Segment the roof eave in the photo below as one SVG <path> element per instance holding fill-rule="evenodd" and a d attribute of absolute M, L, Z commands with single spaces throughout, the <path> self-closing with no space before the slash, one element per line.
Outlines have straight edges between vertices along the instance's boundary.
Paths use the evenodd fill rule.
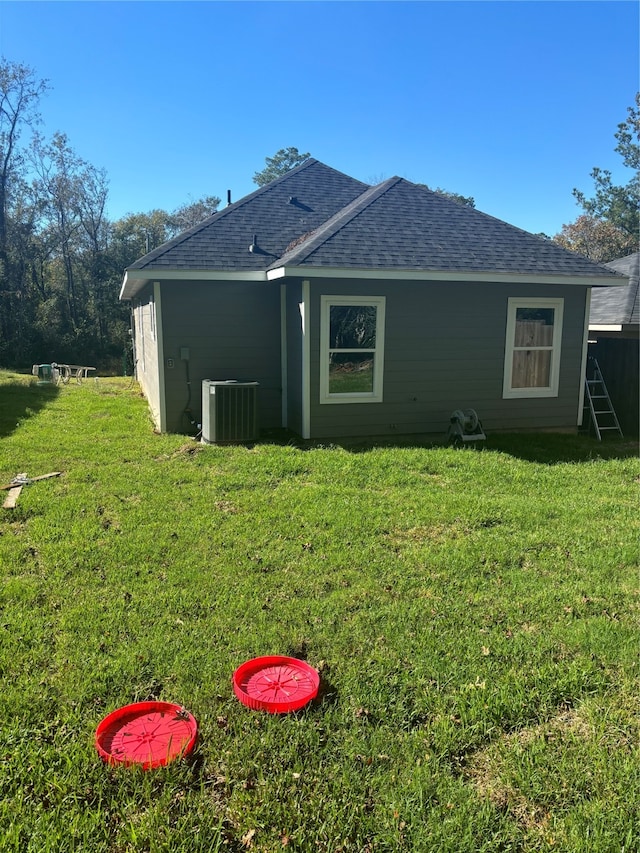
<path fill-rule="evenodd" d="M 270 268 L 265 275 L 268 281 L 287 277 L 306 278 L 344 278 L 377 280 L 440 281 L 455 281 L 460 282 L 528 284 L 569 285 L 600 287 L 619 286 L 628 284 L 628 279 L 620 276 L 611 276 L 559 274 L 539 274 L 496 271 L 467 271 L 379 268 L 346 268 L 319 266 L 283 266 Z"/>
<path fill-rule="evenodd" d="M 223 270 L 189 269 L 146 269 L 142 270 L 136 269 L 127 269 L 125 273 L 119 299 L 123 301 L 132 299 L 148 284 L 155 281 L 239 281 L 262 282 L 268 281 L 266 272 L 262 270 L 228 271 Z"/>
<path fill-rule="evenodd" d="M 232 271 L 199 269 L 127 269 L 125 273 L 119 297 L 121 301 L 131 300 L 147 285 L 154 281 L 242 281 L 263 282 L 281 279 L 286 277 L 311 278 L 423 281 L 454 281 L 458 282 L 565 285 L 600 287 L 628 285 L 628 278 L 619 275 L 611 276 L 587 276 L 497 272 L 486 272 L 381 268 L 355 268 L 296 266 L 285 265 L 267 270 Z"/>

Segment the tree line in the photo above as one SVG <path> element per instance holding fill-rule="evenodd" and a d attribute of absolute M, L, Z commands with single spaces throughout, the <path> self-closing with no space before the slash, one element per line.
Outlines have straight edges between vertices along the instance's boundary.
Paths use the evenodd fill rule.
<path fill-rule="evenodd" d="M 169 211 L 158 209 L 145 213 L 132 213 L 112 222 L 107 215 L 108 181 L 106 173 L 77 155 L 65 133 L 57 132 L 48 140 L 39 131 L 39 104 L 49 87 L 30 67 L 1 58 L 0 63 L 0 366 L 18 368 L 45 361 L 92 364 L 103 370 L 131 370 L 129 307 L 118 300 L 124 269 L 151 249 L 215 213 L 221 200 L 212 194 Z M 574 191 L 586 214 L 553 239 L 598 260 L 609 260 L 634 249 L 632 236 L 638 234 L 638 179 L 623 188 L 613 186 L 609 172 L 593 170 L 596 192 L 592 200 Z M 259 187 L 290 170 L 310 156 L 290 146 L 265 159 L 266 167 L 252 176 Z M 618 148 L 626 165 L 638 164 L 638 99 L 635 108 L 629 108 L 629 119 L 618 128 Z M 587 219 L 598 232 L 598 241 L 579 237 L 579 221 Z M 468 206 L 475 206 L 474 199 L 439 189 L 435 190 Z"/>
<path fill-rule="evenodd" d="M 39 131 L 39 102 L 50 87 L 27 66 L 2 59 L 0 63 L 0 365 L 18 368 L 41 361 L 84 363 L 121 371 L 130 357 L 129 308 L 117 300 L 124 269 L 148 251 L 214 213 L 221 199 L 210 195 L 169 212 L 161 210 L 130 214 L 113 222 L 107 217 L 108 175 L 76 154 L 65 134 L 58 131 L 46 140 Z"/>
<path fill-rule="evenodd" d="M 638 251 L 640 236 L 640 92 L 635 94 L 634 105 L 627 107 L 627 118 L 619 123 L 615 137 L 617 144 L 614 150 L 622 159 L 623 166 L 632 171 L 630 180 L 625 184 L 614 184 L 611 171 L 595 167 L 591 171 L 594 193 L 591 197 L 576 187 L 572 194 L 584 212 L 574 222 L 563 225 L 562 230 L 553 239 L 564 247 L 584 255 L 594 261 L 604 263 Z"/>

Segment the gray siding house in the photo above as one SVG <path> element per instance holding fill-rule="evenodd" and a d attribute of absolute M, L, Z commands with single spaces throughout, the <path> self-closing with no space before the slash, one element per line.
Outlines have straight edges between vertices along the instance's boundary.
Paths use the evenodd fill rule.
<path fill-rule="evenodd" d="M 636 252 L 605 264 L 606 267 L 627 277 L 628 281 L 624 286 L 613 289 L 598 290 L 594 292 L 591 300 L 589 329 L 592 338 L 626 338 L 637 340 L 640 334 L 640 291 L 639 286 L 640 252 Z"/>
<path fill-rule="evenodd" d="M 126 270 L 120 298 L 132 302 L 136 373 L 160 431 L 187 432 L 202 421 L 201 387 L 203 380 L 258 382 L 259 419 L 262 429 L 288 428 L 306 439 L 446 433 L 452 410 L 475 408 L 487 430 L 575 430 L 581 421 L 591 289 L 627 283 L 627 279 L 545 240 L 395 176 L 373 188 L 311 159 L 144 256 Z"/>

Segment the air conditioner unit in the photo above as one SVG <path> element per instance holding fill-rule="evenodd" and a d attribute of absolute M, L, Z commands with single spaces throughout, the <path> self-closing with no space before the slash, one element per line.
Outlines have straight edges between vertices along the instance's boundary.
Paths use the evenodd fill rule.
<path fill-rule="evenodd" d="M 253 382 L 202 380 L 202 442 L 207 444 L 222 443 L 242 443 L 258 440 L 257 396 L 258 382 Z"/>

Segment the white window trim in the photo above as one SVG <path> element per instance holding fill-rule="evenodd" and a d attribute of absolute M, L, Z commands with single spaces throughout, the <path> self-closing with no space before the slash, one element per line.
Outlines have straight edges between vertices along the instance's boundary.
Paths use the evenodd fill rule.
<path fill-rule="evenodd" d="M 143 374 L 146 370 L 145 353 L 145 339 L 144 316 L 144 304 L 140 301 L 137 308 L 137 314 L 139 334 L 137 341 L 137 362 L 141 367 Z"/>
<path fill-rule="evenodd" d="M 320 345 L 320 404 L 378 403 L 383 401 L 384 352 L 385 317 L 386 298 L 382 296 L 373 297 L 369 296 L 321 295 Z M 376 308 L 376 340 L 373 383 L 373 391 L 345 394 L 329 394 L 329 357 L 330 353 L 329 338 L 330 308 L 335 305 L 350 306 L 371 306 Z"/>
<path fill-rule="evenodd" d="M 154 292 L 150 293 L 149 302 L 149 316 L 151 337 L 154 342 L 157 340 L 156 327 L 156 316 L 155 293 L 158 288 L 159 290 L 159 282 L 153 282 Z"/>
<path fill-rule="evenodd" d="M 518 398 L 533 398 L 558 397 L 563 318 L 564 298 L 535 298 L 509 297 L 508 302 L 503 390 L 503 398 L 509 399 Z M 518 308 L 549 308 L 554 309 L 554 326 L 552 346 L 548 348 L 514 347 L 515 337 L 516 315 Z M 549 349 L 551 353 L 550 383 L 547 387 L 512 388 L 513 353 L 518 349 Z"/>

